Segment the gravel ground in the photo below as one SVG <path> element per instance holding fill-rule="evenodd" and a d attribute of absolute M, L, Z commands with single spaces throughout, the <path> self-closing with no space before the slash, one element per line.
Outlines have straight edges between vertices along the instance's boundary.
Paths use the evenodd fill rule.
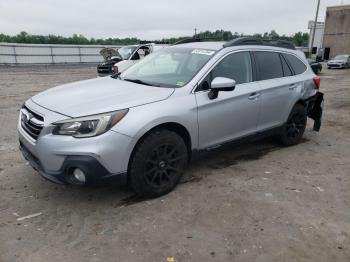
<path fill-rule="evenodd" d="M 323 261 L 350 261 L 350 70 L 323 70 L 321 88 L 326 94 L 325 111 L 323 125 L 320 133 L 312 132 L 310 122 L 302 143 L 294 147 L 280 148 L 272 139 L 238 146 L 225 146 L 192 163 L 181 184 L 172 193 L 160 198 L 146 201 L 138 198 L 126 187 L 114 186 L 95 188 L 84 188 L 55 185 L 43 179 L 28 165 L 19 152 L 16 128 L 19 108 L 25 100 L 38 92 L 59 84 L 95 77 L 95 68 L 91 66 L 59 66 L 37 67 L 0 67 L 0 261 L 67 261 L 165 261 L 172 255 L 176 261 Z M 17 218 L 37 213 L 37 216 L 18 221 Z"/>

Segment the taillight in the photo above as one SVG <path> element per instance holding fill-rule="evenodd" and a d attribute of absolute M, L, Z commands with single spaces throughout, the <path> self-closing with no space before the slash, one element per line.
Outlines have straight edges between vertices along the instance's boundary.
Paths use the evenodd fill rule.
<path fill-rule="evenodd" d="M 316 89 L 319 89 L 321 81 L 321 78 L 318 76 L 317 76 L 313 78 L 314 83 L 316 87 Z"/>

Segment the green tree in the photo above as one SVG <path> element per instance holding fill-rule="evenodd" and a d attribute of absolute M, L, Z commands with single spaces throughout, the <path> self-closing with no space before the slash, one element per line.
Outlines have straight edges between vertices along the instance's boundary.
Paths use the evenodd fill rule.
<path fill-rule="evenodd" d="M 24 31 L 14 36 L 0 34 L 0 42 L 15 43 L 23 43 L 46 44 L 81 44 L 88 45 L 92 44 L 105 45 L 124 45 L 137 44 L 141 42 L 145 42 L 135 37 L 121 38 L 112 37 L 105 39 L 86 38 L 86 37 L 80 34 L 75 34 L 68 37 L 64 37 L 56 35 L 31 35 Z M 307 45 L 309 36 L 307 33 L 298 32 L 292 36 L 280 35 L 274 30 L 271 30 L 270 33 L 266 32 L 262 34 L 258 33 L 251 36 L 268 40 L 276 40 L 280 39 L 292 41 L 298 46 L 303 46 Z M 235 38 L 243 36 L 249 36 L 242 33 L 228 31 L 221 29 L 213 31 L 206 30 L 197 34 L 197 37 L 210 39 L 214 41 L 228 41 Z M 180 37 L 164 38 L 160 40 L 150 41 L 145 41 L 148 42 L 165 43 L 172 44 L 182 39 L 186 38 L 186 36 Z"/>

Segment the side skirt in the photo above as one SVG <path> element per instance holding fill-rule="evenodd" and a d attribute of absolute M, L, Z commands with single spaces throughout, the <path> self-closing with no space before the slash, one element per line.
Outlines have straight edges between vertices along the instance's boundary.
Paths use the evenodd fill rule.
<path fill-rule="evenodd" d="M 218 149 L 219 148 L 223 146 L 236 146 L 244 144 L 252 143 L 254 142 L 265 138 L 274 136 L 280 134 L 281 131 L 283 127 L 283 125 L 274 128 L 263 131 L 258 132 L 254 134 L 250 135 L 240 138 L 224 142 L 220 144 L 214 145 L 204 149 L 201 149 L 193 150 L 191 160 L 195 160 L 202 157 L 204 155 L 212 150 Z"/>

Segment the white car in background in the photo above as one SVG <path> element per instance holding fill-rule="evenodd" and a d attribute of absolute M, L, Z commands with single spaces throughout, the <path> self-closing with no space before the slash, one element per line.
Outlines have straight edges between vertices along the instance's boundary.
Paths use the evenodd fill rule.
<path fill-rule="evenodd" d="M 339 68 L 341 68 L 346 69 L 350 67 L 350 55 L 338 55 L 332 59 L 328 61 L 327 65 L 328 69 Z"/>
<path fill-rule="evenodd" d="M 114 65 L 112 69 L 112 74 L 122 73 L 123 72 L 134 64 L 141 60 L 146 56 L 164 47 L 159 46 L 156 46 L 155 44 L 148 44 L 150 45 L 145 45 L 137 46 L 137 47 L 134 52 L 130 55 L 130 59 L 123 59 L 123 60 L 116 63 Z"/>
<path fill-rule="evenodd" d="M 113 55 L 111 52 L 107 53 L 111 56 L 105 57 L 105 63 L 99 64 L 97 68 L 97 72 L 100 77 L 105 76 L 122 72 L 149 54 L 155 51 L 158 47 L 156 47 L 154 43 L 150 44 L 134 45 L 125 46 L 117 50 L 113 50 Z M 103 55 L 102 52 L 104 50 L 101 50 L 101 55 Z"/>

